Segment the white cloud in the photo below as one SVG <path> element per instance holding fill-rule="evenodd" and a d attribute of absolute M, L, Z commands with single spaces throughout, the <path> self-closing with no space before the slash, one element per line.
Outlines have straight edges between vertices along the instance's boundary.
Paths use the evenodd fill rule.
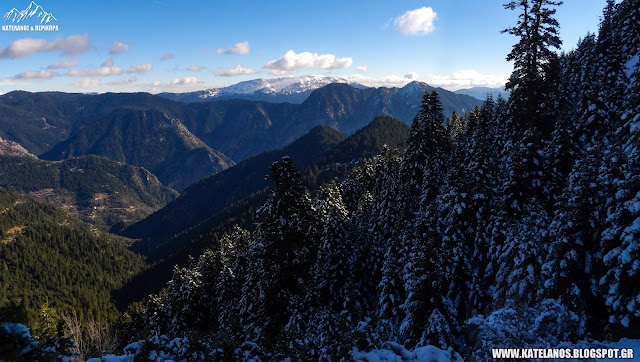
<path fill-rule="evenodd" d="M 166 53 L 168 54 L 164 54 L 160 59 L 162 61 L 171 60 L 169 59 L 174 59 L 175 57 L 175 55 L 171 53 Z"/>
<path fill-rule="evenodd" d="M 402 15 L 394 19 L 395 28 L 397 32 L 406 35 L 425 35 L 435 30 L 435 27 L 433 23 L 437 16 L 436 12 L 430 7 L 423 7 L 418 9 L 407 11 Z"/>
<path fill-rule="evenodd" d="M 131 74 L 133 73 L 138 74 L 142 74 L 151 71 L 153 67 L 152 63 L 147 63 L 143 64 L 132 66 L 127 69 L 126 73 Z"/>
<path fill-rule="evenodd" d="M 59 52 L 65 55 L 73 55 L 81 53 L 89 49 L 90 44 L 88 35 L 73 35 L 66 38 L 61 38 L 53 40 L 26 38 L 16 40 L 8 46 L 4 48 L 0 48 L 0 58 L 19 58 L 29 56 L 37 53 L 50 52 Z"/>
<path fill-rule="evenodd" d="M 238 55 L 242 55 L 249 54 L 250 52 L 250 46 L 248 41 L 244 41 L 246 42 L 241 42 L 236 44 L 231 48 L 227 50 L 223 48 L 219 48 L 215 51 L 219 54 Z"/>
<path fill-rule="evenodd" d="M 168 85 L 177 85 L 181 86 L 186 85 L 190 85 L 197 84 L 198 82 L 198 78 L 196 77 L 187 77 L 183 78 L 175 79 L 166 83 Z M 155 81 L 154 84 L 155 86 Z"/>
<path fill-rule="evenodd" d="M 115 41 L 109 51 L 109 54 L 114 55 L 116 55 L 124 53 L 130 50 L 131 45 L 127 43 L 116 41 Z"/>
<path fill-rule="evenodd" d="M 404 78 L 410 80 L 414 80 L 418 78 L 418 74 L 415 72 L 411 72 L 409 73 L 404 75 Z"/>
<path fill-rule="evenodd" d="M 75 67 L 77 65 L 77 61 L 68 59 L 69 60 L 58 61 L 48 66 L 47 69 L 67 69 Z"/>
<path fill-rule="evenodd" d="M 360 66 L 356 66 L 355 68 L 359 71 L 364 73 L 368 71 L 368 66 L 364 65 Z"/>
<path fill-rule="evenodd" d="M 8 78 L 0 81 L 0 86 L 14 86 L 18 84 L 25 83 L 23 82 L 16 82 L 15 80 Z"/>
<path fill-rule="evenodd" d="M 213 74 L 220 76 L 231 76 L 244 75 L 253 74 L 257 73 L 257 71 L 253 69 L 249 68 L 245 68 L 242 66 L 238 64 L 237 66 L 225 69 L 226 70 L 217 71 Z"/>
<path fill-rule="evenodd" d="M 482 74 L 474 70 L 461 70 L 448 75 L 428 75 L 423 78 L 428 84 L 445 88 L 451 90 L 481 86 L 492 87 L 504 87 L 509 74 L 500 75 L 486 74 Z"/>
<path fill-rule="evenodd" d="M 15 75 L 12 79 L 23 79 L 21 80 L 28 79 L 49 79 L 60 75 L 59 73 L 46 70 L 35 70 L 31 71 L 28 71 L 20 73 Z"/>
<path fill-rule="evenodd" d="M 82 88 L 89 89 L 98 87 L 102 85 L 102 83 L 100 79 L 88 78 L 86 78 L 79 81 L 68 84 L 72 87 Z"/>
<path fill-rule="evenodd" d="M 116 86 L 120 86 L 132 84 L 136 82 L 138 78 L 134 77 L 130 77 L 129 79 L 125 80 L 122 79 L 120 80 L 113 81 L 108 83 L 108 85 Z"/>
<path fill-rule="evenodd" d="M 395 75 L 391 75 L 379 77 L 370 77 L 359 74 L 344 77 L 350 81 L 373 87 L 401 87 L 412 81 L 420 81 L 436 87 L 440 87 L 451 90 L 481 86 L 490 87 L 503 87 L 508 77 L 508 74 L 502 75 L 482 74 L 474 70 L 462 70 L 445 75 L 432 75 L 418 76 L 416 72 L 411 72 L 403 76 Z"/>
<path fill-rule="evenodd" d="M 194 72 L 198 72 L 207 68 L 204 66 L 196 65 L 192 65 L 186 68 L 189 69 L 187 70 Z"/>
<path fill-rule="evenodd" d="M 86 71 L 73 69 L 68 71 L 67 74 L 69 76 L 76 77 L 80 77 L 93 76 L 91 77 L 100 76 L 108 76 L 119 75 L 123 73 L 122 68 L 115 66 L 112 58 L 109 58 L 104 61 L 100 67 Z"/>
<path fill-rule="evenodd" d="M 320 55 L 316 53 L 304 52 L 297 54 L 291 49 L 278 59 L 269 62 L 263 67 L 269 69 L 272 74 L 279 74 L 294 73 L 303 69 L 336 69 L 347 68 L 352 65 L 353 59 L 348 57 L 338 58 L 332 54 L 326 54 Z"/>

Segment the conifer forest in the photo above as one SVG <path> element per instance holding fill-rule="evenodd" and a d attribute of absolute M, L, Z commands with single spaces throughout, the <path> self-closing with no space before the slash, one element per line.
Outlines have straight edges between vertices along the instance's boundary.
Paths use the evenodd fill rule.
<path fill-rule="evenodd" d="M 292 154 L 280 154 L 268 167 L 265 185 L 255 189 L 242 210 L 217 227 L 213 241 L 204 216 L 198 220 L 201 250 L 171 265 L 172 276 L 149 296 L 116 310 L 109 293 L 152 265 L 126 239 L 68 219 L 66 214 L 0 189 L 0 219 L 0 341 L 0 361 L 46 360 L 159 361 L 490 361 L 493 348 L 598 348 L 613 343 L 625 347 L 639 346 L 640 332 L 640 0 L 606 1 L 597 34 L 585 34 L 572 50 L 561 52 L 560 25 L 554 15 L 562 2 L 554 0 L 512 0 L 503 6 L 518 19 L 502 36 L 513 40 L 512 51 L 504 56 L 514 65 L 505 87 L 509 97 L 491 95 L 467 112 L 445 112 L 442 92 L 432 88 L 424 92 L 405 141 L 376 148 L 376 155 L 315 165 L 313 173 Z M 73 272 L 55 271 L 72 279 L 95 278 L 94 289 L 63 283 L 47 292 L 34 292 L 33 280 L 66 266 Z M 61 256 L 33 247 L 20 249 L 19 241 L 65 249 Z M 46 260 L 47 271 L 37 263 L 25 270 L 20 258 Z M 16 221 L 27 228 L 14 242 L 1 242 L 16 233 Z M 87 320 L 91 319 L 99 331 L 92 335 Z M 113 265 L 101 256 L 105 253 L 116 257 Z M 78 315 L 69 314 L 64 306 L 74 306 Z M 23 285 L 19 292 L 5 286 Z M 190 196 L 190 187 L 180 197 Z"/>

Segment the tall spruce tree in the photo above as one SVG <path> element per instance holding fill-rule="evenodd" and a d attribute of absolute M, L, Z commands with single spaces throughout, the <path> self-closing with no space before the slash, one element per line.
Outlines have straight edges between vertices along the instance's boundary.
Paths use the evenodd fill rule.
<path fill-rule="evenodd" d="M 250 329 L 260 332 L 256 337 L 262 337 L 267 346 L 274 344 L 282 333 L 291 316 L 304 307 L 303 302 L 311 275 L 311 270 L 317 250 L 318 238 L 318 218 L 313 209 L 309 194 L 302 179 L 301 174 L 290 157 L 286 156 L 269 166 L 271 173 L 267 178 L 273 182 L 275 187 L 265 204 L 258 212 L 260 219 L 258 225 L 259 237 L 250 247 L 250 257 L 253 262 L 252 270 L 248 270 L 249 276 L 243 288 L 244 310 Z"/>
<path fill-rule="evenodd" d="M 403 157 L 399 178 L 403 185 L 399 195 L 401 203 L 400 208 L 409 216 L 418 209 L 420 203 L 426 200 L 432 200 L 437 194 L 438 188 L 443 180 L 446 169 L 446 163 L 450 146 L 449 138 L 445 129 L 443 110 L 437 90 L 430 92 L 425 92 L 419 111 L 412 124 L 411 131 Z"/>
<path fill-rule="evenodd" d="M 503 5 L 508 9 L 520 9 L 519 20 L 515 26 L 503 31 L 519 38 L 506 59 L 514 62 L 514 70 L 504 88 L 511 91 L 509 99 L 509 111 L 513 127 L 511 136 L 514 154 L 511 174 L 512 178 L 508 186 L 506 206 L 517 212 L 523 210 L 522 203 L 529 199 L 538 199 L 546 203 L 549 197 L 546 182 L 548 171 L 544 169 L 548 162 L 548 156 L 545 151 L 547 141 L 551 138 L 557 113 L 554 108 L 556 91 L 557 68 L 558 60 L 554 48 L 558 49 L 562 43 L 558 35 L 559 25 L 553 16 L 556 10 L 552 8 L 563 3 L 549 0 L 516 0 Z"/>
<path fill-rule="evenodd" d="M 551 7 L 561 5 L 562 1 L 544 0 L 514 0 L 504 5 L 508 10 L 520 9 L 519 20 L 515 26 L 503 31 L 519 38 L 506 59 L 514 62 L 514 70 L 504 88 L 511 91 L 509 99 L 511 116 L 516 120 L 519 132 L 534 128 L 539 135 L 550 135 L 552 128 L 552 123 L 547 116 L 548 108 L 552 106 L 549 96 L 553 79 L 550 78 L 552 67 L 557 58 L 553 48 L 559 49 L 562 43 L 559 37 L 559 24 L 553 16 L 556 10 Z"/>

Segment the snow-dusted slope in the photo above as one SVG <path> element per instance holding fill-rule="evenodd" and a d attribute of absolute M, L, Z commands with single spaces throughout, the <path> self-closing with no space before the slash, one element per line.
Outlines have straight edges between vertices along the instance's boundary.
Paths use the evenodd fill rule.
<path fill-rule="evenodd" d="M 329 77 L 315 75 L 311 76 L 287 77 L 268 79 L 258 79 L 241 82 L 221 89 L 220 94 L 243 94 L 260 93 L 271 94 L 275 93 L 288 94 L 295 94 L 317 89 L 332 83 L 343 83 L 352 85 L 358 87 L 365 87 L 349 81 L 343 78 Z"/>
<path fill-rule="evenodd" d="M 240 82 L 236 84 L 220 88 L 213 88 L 200 91 L 184 93 L 162 93 L 158 95 L 171 99 L 188 103 L 214 100 L 235 98 L 276 102 L 302 103 L 312 91 L 330 84 L 337 83 L 348 84 L 356 88 L 368 88 L 360 84 L 352 82 L 343 78 L 313 75 L 308 76 L 286 77 L 267 79 L 257 79 Z"/>

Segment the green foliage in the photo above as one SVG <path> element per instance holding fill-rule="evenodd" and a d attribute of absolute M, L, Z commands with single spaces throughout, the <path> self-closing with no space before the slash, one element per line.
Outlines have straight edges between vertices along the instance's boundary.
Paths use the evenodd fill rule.
<path fill-rule="evenodd" d="M 116 310 L 112 302 L 110 293 L 130 277 L 143 269 L 145 265 L 142 257 L 131 252 L 124 245 L 123 240 L 113 236 L 109 236 L 75 220 L 50 205 L 22 199 L 0 189 L 0 252 L 0 307 L 7 307 L 18 303 L 23 304 L 27 312 L 29 325 L 33 323 L 42 304 L 46 303 L 60 311 L 71 309 L 77 310 L 82 315 L 101 320 L 116 318 Z"/>
<path fill-rule="evenodd" d="M 382 151 L 384 145 L 394 148 L 402 148 L 409 133 L 409 127 L 400 121 L 387 117 L 378 117 L 367 126 L 346 139 L 335 130 L 325 127 L 317 127 L 307 135 L 281 150 L 271 151 L 255 156 L 219 174 L 204 179 L 188 188 L 179 198 L 151 216 L 125 230 L 122 234 L 145 239 L 132 247 L 158 263 L 135 277 L 115 294 L 122 308 L 128 303 L 139 300 L 161 289 L 172 276 L 174 265 L 186 266 L 189 255 L 200 255 L 208 248 L 216 248 L 225 233 L 230 233 L 236 225 L 248 230 L 253 230 L 256 221 L 255 212 L 264 202 L 269 192 L 268 181 L 264 178 L 272 162 L 288 154 L 299 164 L 307 167 L 302 170 L 303 181 L 314 191 L 335 178 L 344 179 L 351 170 L 366 159 Z M 161 240 L 176 233 L 169 241 Z M 181 211 L 187 209 L 188 213 Z"/>
<path fill-rule="evenodd" d="M 151 173 L 144 169 L 135 167 L 97 156 L 88 156 L 70 159 L 59 162 L 43 161 L 33 158 L 0 155 L 0 187 L 43 201 L 48 202 L 67 210 L 84 221 L 105 229 L 122 222 L 132 223 L 141 219 L 166 204 L 178 195 L 175 191 L 162 185 Z"/>

